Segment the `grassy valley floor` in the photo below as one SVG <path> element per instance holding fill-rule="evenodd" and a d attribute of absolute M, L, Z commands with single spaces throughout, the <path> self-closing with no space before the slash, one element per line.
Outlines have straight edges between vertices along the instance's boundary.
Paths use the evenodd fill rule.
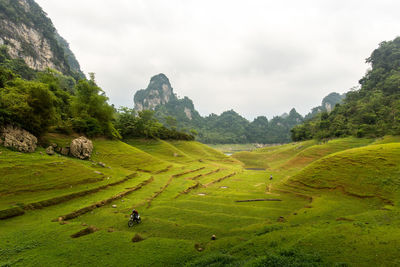
<path fill-rule="evenodd" d="M 84 161 L 62 156 L 47 156 L 42 148 L 31 154 L 23 154 L 0 148 L 0 245 L 0 266 L 218 266 L 400 266 L 400 211 L 398 207 L 400 196 L 400 143 L 397 137 L 387 137 L 378 140 L 349 138 L 333 140 L 323 143 L 309 141 L 240 152 L 230 157 L 198 142 L 149 140 L 131 140 L 123 141 L 95 140 L 92 161 Z M 132 208 L 137 208 L 143 221 L 129 229 L 127 224 Z M 69 141 L 68 137 L 48 136 L 49 140 L 60 143 Z M 99 166 L 98 162 L 104 163 L 106 167 Z"/>

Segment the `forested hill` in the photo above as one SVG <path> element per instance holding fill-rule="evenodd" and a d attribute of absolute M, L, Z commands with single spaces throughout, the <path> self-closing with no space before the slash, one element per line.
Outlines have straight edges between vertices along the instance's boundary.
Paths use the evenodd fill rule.
<path fill-rule="evenodd" d="M 94 74 L 90 74 L 90 80 L 86 78 L 80 70 L 79 64 L 70 50 L 68 44 L 57 32 L 50 20 L 42 9 L 32 0 L 0 0 L 0 135 L 10 126 L 21 128 L 28 131 L 37 137 L 42 145 L 46 144 L 45 136 L 47 132 L 60 133 L 69 135 L 76 134 L 85 135 L 89 137 L 128 138 L 132 137 L 189 140 L 194 140 L 193 135 L 166 128 L 154 118 L 151 113 L 145 112 L 135 114 L 126 109 L 121 109 L 119 113 L 113 106 L 109 104 L 105 93 L 96 83 Z"/>
<path fill-rule="evenodd" d="M 155 116 L 166 126 L 170 128 L 176 128 L 188 132 L 197 133 L 197 140 L 206 143 L 281 143 L 290 142 L 291 138 L 290 133 L 291 128 L 303 121 L 303 117 L 293 109 L 291 111 L 280 116 L 276 116 L 269 120 L 264 116 L 260 116 L 251 122 L 246 119 L 233 110 L 225 111 L 219 115 L 215 114 L 211 114 L 205 117 L 200 116 L 195 108 L 192 100 L 187 97 L 179 99 L 174 92 L 169 80 L 165 74 L 159 74 L 152 77 L 147 88 L 137 91 L 134 97 L 134 102 L 136 111 L 149 110 L 154 110 Z"/>
<path fill-rule="evenodd" d="M 293 129 L 292 136 L 294 140 L 304 140 L 314 138 L 329 138 L 353 135 L 359 137 L 377 137 L 389 134 L 396 135 L 400 134 L 400 37 L 395 38 L 397 39 L 380 43 L 379 47 L 372 52 L 371 56 L 366 59 L 366 62 L 371 64 L 371 69 L 367 71 L 366 75 L 359 81 L 361 88 L 348 92 L 343 103 L 336 106 L 332 112 L 324 112 L 313 119 L 309 120 Z"/>
<path fill-rule="evenodd" d="M 51 68 L 59 71 L 64 74 L 79 78 L 84 76 L 76 59 L 67 42 L 59 35 L 51 21 L 39 5 L 33 0 L 0 0 L 0 45 L 6 45 L 7 51 L 11 58 L 15 59 L 20 58 L 32 69 L 42 71 L 47 68 Z M 33 77 L 23 77 L 27 79 Z"/>

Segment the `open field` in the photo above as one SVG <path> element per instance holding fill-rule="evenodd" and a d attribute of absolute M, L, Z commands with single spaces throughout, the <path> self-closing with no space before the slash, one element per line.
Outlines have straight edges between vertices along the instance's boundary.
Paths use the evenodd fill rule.
<path fill-rule="evenodd" d="M 0 266 L 183 266 L 393 266 L 400 265 L 400 210 L 398 206 L 400 198 L 400 146 L 398 137 L 386 137 L 380 140 L 347 138 L 334 140 L 324 143 L 309 141 L 259 149 L 252 152 L 239 152 L 230 157 L 197 142 L 146 140 L 129 140 L 124 143 L 119 141 L 95 140 L 92 161 L 84 161 L 62 156 L 47 156 L 42 148 L 31 154 L 23 154 L 0 148 L 0 259 Z M 142 223 L 129 228 L 127 224 L 130 212 L 134 207 L 141 213 Z M 50 136 L 54 140 L 68 142 L 67 138 Z M 96 162 L 103 162 L 107 167 L 102 167 Z M 249 170 L 245 168 L 257 168 L 266 170 Z"/>

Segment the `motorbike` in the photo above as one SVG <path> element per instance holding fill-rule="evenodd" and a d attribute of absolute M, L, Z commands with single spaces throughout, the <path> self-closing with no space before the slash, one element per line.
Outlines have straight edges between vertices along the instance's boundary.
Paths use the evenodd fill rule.
<path fill-rule="evenodd" d="M 130 219 L 128 222 L 128 227 L 132 227 L 136 221 L 137 224 L 141 223 L 141 219 L 139 214 L 138 213 L 135 217 L 133 214 L 131 214 Z"/>

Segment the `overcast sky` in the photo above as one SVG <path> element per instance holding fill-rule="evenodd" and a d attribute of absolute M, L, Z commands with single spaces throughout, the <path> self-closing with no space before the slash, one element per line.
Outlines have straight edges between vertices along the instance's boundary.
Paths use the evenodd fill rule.
<path fill-rule="evenodd" d="M 288 111 L 293 107 L 303 115 L 321 103 L 322 98 L 332 91 L 343 93 L 356 85 L 369 66 L 365 64 L 365 60 L 382 40 L 391 40 L 400 35 L 400 0 L 288 0 L 278 1 L 258 0 L 88 0 L 36 0 L 52 20 L 60 34 L 68 41 L 84 72 L 95 72 L 97 82 L 105 91 L 111 102 L 117 106 L 133 107 L 133 96 L 136 91 L 147 87 L 151 76 L 160 73 L 166 74 L 179 97 L 187 96 L 192 99 L 197 110 L 203 115 L 233 109 L 250 120 L 262 114 L 270 118 Z"/>

